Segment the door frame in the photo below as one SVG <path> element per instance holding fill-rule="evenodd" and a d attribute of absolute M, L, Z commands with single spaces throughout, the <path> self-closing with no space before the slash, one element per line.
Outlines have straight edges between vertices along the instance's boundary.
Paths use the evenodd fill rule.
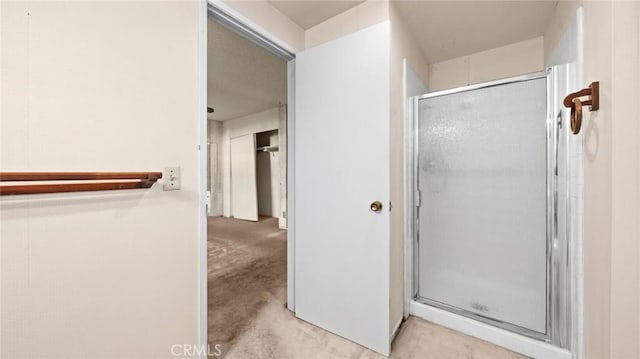
<path fill-rule="evenodd" d="M 213 20 L 277 56 L 287 61 L 287 113 L 286 126 L 287 148 L 287 208 L 286 212 L 287 226 L 287 308 L 294 312 L 294 214 L 294 168 L 295 140 L 294 135 L 295 117 L 294 108 L 295 58 L 296 50 L 279 38 L 244 16 L 220 0 L 205 0 L 201 2 L 200 30 L 198 67 L 201 79 L 199 84 L 200 98 L 199 108 L 203 109 L 200 119 L 199 155 L 200 171 L 200 186 L 199 190 L 200 212 L 200 257 L 199 276 L 200 280 L 199 331 L 200 344 L 207 345 L 208 341 L 208 333 L 207 316 L 208 312 L 207 293 L 207 221 L 206 204 L 207 182 L 207 147 L 207 121 L 205 109 L 207 105 L 207 27 L 209 20 Z M 206 357 L 206 351 L 201 357 Z"/>
<path fill-rule="evenodd" d="M 412 300 L 441 309 L 521 335 L 542 341 L 551 342 L 551 332 L 552 322 L 557 319 L 552 316 L 557 304 L 552 295 L 556 297 L 560 295 L 560 301 L 564 302 L 569 293 L 557 292 L 559 288 L 551 271 L 555 269 L 553 263 L 554 255 L 552 230 L 555 226 L 557 215 L 556 210 L 553 205 L 553 199 L 557 197 L 556 184 L 556 178 L 552 173 L 557 164 L 557 160 L 554 155 L 557 144 L 556 135 L 557 130 L 552 121 L 554 91 L 553 84 L 554 80 L 551 68 L 543 71 L 497 80 L 424 94 L 414 97 L 414 140 L 413 145 L 414 157 L 412 185 L 413 189 L 419 193 L 418 180 L 420 176 L 418 167 L 419 161 L 419 101 L 425 99 L 512 84 L 542 79 L 546 79 L 547 111 L 546 147 L 547 171 L 546 175 L 547 189 L 546 216 L 546 280 L 547 284 L 545 296 L 546 300 L 546 314 L 545 333 L 540 333 L 533 330 L 477 314 L 473 312 L 446 304 L 437 302 L 428 298 L 419 297 L 418 289 L 419 281 L 419 243 L 420 233 L 418 224 L 414 228 L 412 241 L 413 265 Z M 413 206 L 412 219 L 416 224 L 419 219 L 421 202 Z M 567 279 L 569 273 L 565 272 L 565 268 L 559 268 L 559 275 Z M 567 328 L 561 328 L 564 332 Z"/>

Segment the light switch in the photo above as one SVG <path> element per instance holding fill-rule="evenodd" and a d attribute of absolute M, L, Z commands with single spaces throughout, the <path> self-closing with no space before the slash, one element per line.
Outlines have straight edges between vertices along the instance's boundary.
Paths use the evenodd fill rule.
<path fill-rule="evenodd" d="M 163 173 L 163 190 L 166 191 L 179 190 L 181 187 L 181 182 L 180 169 L 179 165 L 174 167 L 165 167 Z"/>

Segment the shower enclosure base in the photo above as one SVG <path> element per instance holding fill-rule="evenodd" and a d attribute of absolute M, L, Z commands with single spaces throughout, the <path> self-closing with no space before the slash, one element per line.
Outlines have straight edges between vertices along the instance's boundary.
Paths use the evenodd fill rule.
<path fill-rule="evenodd" d="M 537 340 L 492 326 L 469 318 L 414 301 L 411 301 L 409 314 L 474 337 L 481 339 L 513 351 L 534 358 L 557 359 L 571 359 L 573 355 L 568 351 L 554 346 L 542 341 Z"/>

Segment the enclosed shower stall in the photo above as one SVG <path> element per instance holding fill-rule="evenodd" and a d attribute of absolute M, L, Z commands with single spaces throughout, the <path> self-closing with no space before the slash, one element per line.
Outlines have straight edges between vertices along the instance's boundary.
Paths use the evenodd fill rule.
<path fill-rule="evenodd" d="M 562 107 L 561 98 L 571 86 L 571 65 L 564 65 L 542 72 L 503 80 L 421 95 L 414 98 L 413 189 L 415 202 L 413 206 L 414 227 L 412 292 L 414 303 L 508 332 L 556 347 L 569 349 L 573 329 L 572 300 L 576 290 L 570 278 L 575 264 L 572 256 L 571 175 L 571 155 L 573 138 L 567 126 L 567 110 Z"/>

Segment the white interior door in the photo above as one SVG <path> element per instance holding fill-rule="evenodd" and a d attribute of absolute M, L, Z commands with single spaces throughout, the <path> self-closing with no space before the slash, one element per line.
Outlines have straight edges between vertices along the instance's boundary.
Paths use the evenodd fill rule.
<path fill-rule="evenodd" d="M 389 316 L 389 69 L 390 30 L 388 23 L 382 23 L 300 53 L 296 56 L 295 114 L 295 242 L 295 310 L 298 317 L 383 354 L 388 355 L 390 347 Z M 384 205 L 380 212 L 371 211 L 370 204 L 378 200 Z"/>
<path fill-rule="evenodd" d="M 257 183 L 256 176 L 256 144 L 255 133 L 243 136 L 232 138 L 230 142 L 231 168 L 231 213 L 234 218 L 246 220 L 257 221 L 258 217 Z"/>

